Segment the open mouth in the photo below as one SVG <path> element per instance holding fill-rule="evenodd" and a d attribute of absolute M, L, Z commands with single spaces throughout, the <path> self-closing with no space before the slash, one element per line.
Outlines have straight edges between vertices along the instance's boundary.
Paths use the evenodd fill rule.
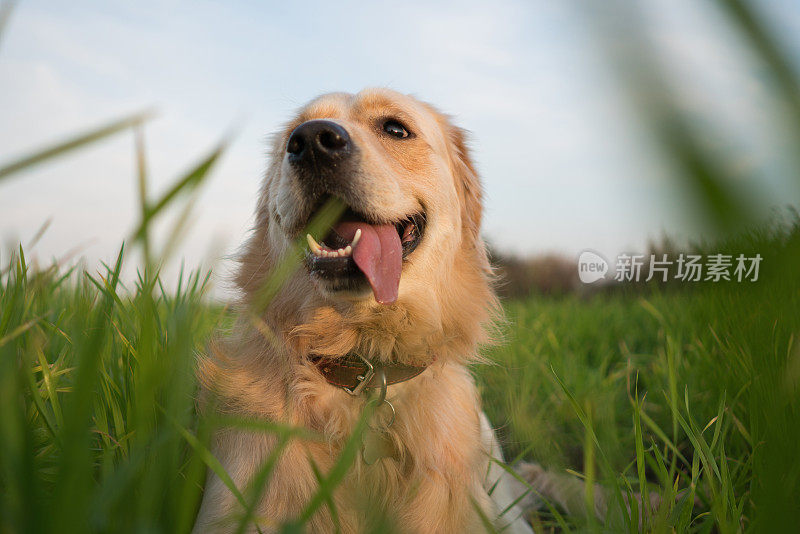
<path fill-rule="evenodd" d="M 336 225 L 319 241 L 308 233 L 307 237 L 309 249 L 305 262 L 311 274 L 325 280 L 335 289 L 355 289 L 368 282 L 378 303 L 391 304 L 397 300 L 402 263 L 418 246 L 423 236 L 426 222 L 424 214 L 413 214 L 399 221 L 386 223 L 375 222 L 349 208 Z"/>

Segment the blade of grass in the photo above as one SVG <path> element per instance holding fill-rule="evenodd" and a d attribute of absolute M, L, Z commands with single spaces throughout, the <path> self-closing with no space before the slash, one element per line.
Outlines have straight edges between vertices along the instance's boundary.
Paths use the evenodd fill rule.
<path fill-rule="evenodd" d="M 283 435 L 271 451 L 261 467 L 248 484 L 246 492 L 249 499 L 249 503 L 245 507 L 244 513 L 236 530 L 236 534 L 243 534 L 250 524 L 253 519 L 254 513 L 259 503 L 267 484 L 280 456 L 289 443 L 289 438 Z"/>
<path fill-rule="evenodd" d="M 12 12 L 16 5 L 16 1 L 9 0 L 4 2 L 0 3 L 0 44 L 2 44 L 2 40 L 4 36 Z"/>
<path fill-rule="evenodd" d="M 90 430 L 92 403 L 101 355 L 107 332 L 107 319 L 114 307 L 114 299 L 105 296 L 100 306 L 95 310 L 87 333 L 89 337 L 76 349 L 78 365 L 75 375 L 74 387 L 68 403 L 65 407 L 65 421 L 62 436 L 63 450 L 59 470 L 59 475 L 54 492 L 56 498 L 50 518 L 52 527 L 69 531 L 81 531 L 87 529 L 88 513 L 92 483 L 92 459 L 89 447 L 91 437 Z M 121 246 L 113 274 L 108 284 L 110 290 L 115 290 L 119 279 L 123 259 L 124 247 Z"/>
<path fill-rule="evenodd" d="M 794 119 L 796 128 L 800 129 L 800 82 L 797 74 L 788 55 L 777 39 L 775 32 L 770 31 L 754 7 L 747 0 L 717 0 L 717 3 L 721 6 L 731 22 L 737 26 L 740 34 L 744 36 L 750 44 L 750 50 L 755 51 L 769 67 L 769 73 L 777 83 L 784 99 L 791 109 Z"/>
<path fill-rule="evenodd" d="M 41 416 L 53 440 L 57 446 L 61 446 L 57 428 L 48 410 L 42 397 L 30 367 L 25 366 L 25 373 L 31 398 L 36 406 L 38 415 Z"/>
<path fill-rule="evenodd" d="M 615 473 L 609 461 L 600 445 L 595 432 L 587 415 L 575 398 L 551 366 L 552 374 L 571 404 L 573 409 L 581 422 L 588 433 L 588 437 L 594 444 L 600 454 L 599 456 L 607 473 Z M 632 529 L 633 525 L 631 516 L 622 494 L 617 477 L 612 478 L 614 494 L 622 516 L 627 522 Z M 586 512 L 590 514 L 594 514 L 594 506 Z M 606 518 L 610 518 L 610 513 Z"/>
<path fill-rule="evenodd" d="M 48 392 L 48 399 L 52 408 L 56 424 L 60 427 L 63 423 L 63 416 L 57 392 L 57 386 L 53 376 L 52 377 L 51 369 L 47 361 L 43 351 L 40 348 L 36 351 L 43 378 L 43 382 Z"/>
<path fill-rule="evenodd" d="M 195 166 L 174 182 L 172 186 L 152 205 L 147 205 L 139 225 L 133 233 L 134 240 L 142 240 L 151 220 L 172 203 L 177 196 L 197 188 L 205 181 L 210 171 L 229 145 L 229 138 L 224 138 L 212 151 Z"/>
<path fill-rule="evenodd" d="M 0 182 L 23 170 L 45 162 L 56 157 L 64 155 L 78 148 L 97 142 L 122 131 L 141 124 L 153 116 L 153 112 L 147 111 L 129 116 L 92 130 L 46 148 L 38 150 L 0 167 Z"/>
<path fill-rule="evenodd" d="M 135 150 L 136 158 L 137 178 L 140 212 L 140 219 L 144 222 L 147 218 L 148 201 L 147 184 L 147 170 L 144 131 L 142 125 L 137 125 L 134 130 L 135 134 Z M 145 265 L 150 265 L 152 262 L 150 244 L 149 232 L 147 227 L 142 229 L 141 239 L 143 250 Z"/>
<path fill-rule="evenodd" d="M 208 448 L 203 445 L 198 438 L 186 429 L 176 420 L 172 416 L 161 409 L 161 412 L 164 413 L 167 419 L 180 434 L 194 451 L 203 461 L 208 468 L 212 470 L 215 474 L 231 492 L 242 507 L 247 508 L 247 504 L 246 500 L 241 492 L 237 487 L 233 480 L 219 461 L 211 452 Z"/>
<path fill-rule="evenodd" d="M 271 433 L 281 437 L 292 438 L 322 442 L 325 438 L 320 434 L 303 427 L 297 427 L 267 420 L 254 419 L 240 416 L 222 415 L 210 415 L 205 417 L 209 424 L 215 428 L 230 427 L 250 431 Z"/>
<path fill-rule="evenodd" d="M 480 519 L 485 532 L 492 534 L 498 534 L 498 531 L 490 519 L 482 508 L 473 497 L 470 497 L 470 501 L 473 508 L 476 512 Z"/>
<path fill-rule="evenodd" d="M 320 485 L 317 491 L 301 513 L 296 524 L 303 525 L 307 523 L 316 512 L 318 508 L 330 500 L 334 491 L 350 469 L 356 458 L 361 447 L 363 433 L 378 403 L 375 398 L 366 403 L 364 409 L 351 434 L 345 443 L 339 456 Z"/>
<path fill-rule="evenodd" d="M 18 326 L 11 331 L 0 339 L 0 347 L 2 347 L 11 341 L 17 338 L 26 332 L 40 321 L 42 317 L 38 317 L 30 320 L 25 323 Z"/>
<path fill-rule="evenodd" d="M 331 495 L 328 497 L 325 503 L 331 515 L 332 521 L 337 534 L 341 533 L 341 526 L 337 510 Z M 318 485 L 323 482 L 324 476 L 321 470 L 312 457 L 309 456 L 311 467 Z"/>
<path fill-rule="evenodd" d="M 689 462 L 672 441 L 667 436 L 664 432 L 646 413 L 642 411 L 639 416 L 648 428 L 672 451 L 674 455 L 682 461 L 686 466 Z M 675 419 L 677 425 L 677 418 L 676 420 Z"/>
<path fill-rule="evenodd" d="M 638 372 L 637 375 L 633 410 L 634 426 L 634 435 L 636 455 L 636 462 L 639 485 L 639 491 L 641 495 L 641 524 L 646 526 L 647 520 L 651 513 L 649 509 L 649 491 L 645 471 L 646 467 L 641 420 L 642 404 L 638 396 Z"/>
<path fill-rule="evenodd" d="M 306 234 L 317 235 L 324 235 L 328 230 L 339 218 L 347 207 L 343 201 L 335 197 L 331 197 L 314 216 L 307 226 L 295 240 L 277 264 L 259 289 L 254 300 L 253 309 L 257 312 L 264 310 L 301 263 L 302 253 L 306 248 Z"/>
<path fill-rule="evenodd" d="M 547 497 L 536 490 L 533 486 L 511 467 L 500 461 L 490 456 L 490 462 L 494 463 L 519 482 L 525 486 L 528 490 L 532 492 L 543 502 L 550 512 L 556 519 L 562 531 L 566 533 L 572 532 L 564 518 L 547 498 Z"/>
<path fill-rule="evenodd" d="M 595 453 L 596 437 L 592 421 L 593 415 L 593 405 L 587 400 L 585 403 L 584 411 L 587 423 L 585 426 L 583 448 L 585 480 L 584 489 L 584 502 L 589 531 L 596 531 L 595 500 Z"/>

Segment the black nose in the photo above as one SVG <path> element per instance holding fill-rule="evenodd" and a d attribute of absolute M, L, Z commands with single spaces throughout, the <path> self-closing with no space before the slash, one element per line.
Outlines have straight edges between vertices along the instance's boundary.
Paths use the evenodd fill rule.
<path fill-rule="evenodd" d="M 350 136 L 344 128 L 334 122 L 326 120 L 311 120 L 300 125 L 291 133 L 287 145 L 288 158 L 290 163 L 302 165 L 312 161 L 321 164 L 345 158 L 350 154 L 351 150 Z"/>

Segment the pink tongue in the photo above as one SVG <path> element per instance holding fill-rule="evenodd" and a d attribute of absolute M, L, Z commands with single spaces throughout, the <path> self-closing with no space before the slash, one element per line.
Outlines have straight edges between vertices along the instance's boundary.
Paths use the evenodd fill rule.
<path fill-rule="evenodd" d="M 337 224 L 333 230 L 343 238 L 352 242 L 357 229 L 361 229 L 361 236 L 352 253 L 352 257 L 359 269 L 363 272 L 370 284 L 376 301 L 382 304 L 393 304 L 397 298 L 402 265 L 402 248 L 400 238 L 394 225 L 389 224 L 379 225 L 373 225 L 363 222 L 355 222 L 349 221 Z"/>

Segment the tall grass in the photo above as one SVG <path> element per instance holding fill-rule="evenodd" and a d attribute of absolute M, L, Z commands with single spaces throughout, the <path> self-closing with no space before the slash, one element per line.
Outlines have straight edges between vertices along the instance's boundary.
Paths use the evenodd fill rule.
<path fill-rule="evenodd" d="M 105 531 L 152 529 L 184 531 L 192 524 L 194 510 L 192 502 L 199 494 L 203 474 L 196 459 L 186 454 L 179 428 L 194 428 L 192 361 L 204 335 L 209 335 L 221 312 L 199 301 L 206 279 L 197 274 L 189 275 L 171 295 L 156 287 L 156 280 L 143 274 L 129 295 L 119 280 L 122 257 L 98 276 L 61 274 L 54 267 L 40 272 L 30 271 L 21 252 L 13 258 L 0 301 L 3 318 L 1 357 L 4 402 L 0 410 L 2 421 L 2 526 L 8 532 Z"/>
<path fill-rule="evenodd" d="M 144 261 L 131 288 L 119 279 L 125 258 L 123 245 L 114 265 L 103 265 L 99 275 L 55 264 L 45 269 L 28 266 L 22 247 L 12 253 L 0 272 L 0 497 L 0 532 L 142 532 L 186 532 L 191 529 L 198 508 L 207 468 L 215 472 L 239 499 L 245 512 L 238 519 L 241 530 L 255 523 L 254 507 L 272 468 L 269 464 L 257 474 L 263 484 L 238 489 L 207 447 L 214 427 L 231 426 L 279 435 L 284 446 L 291 438 L 321 439 L 303 429 L 288 428 L 269 422 L 201 417 L 197 414 L 195 360 L 213 332 L 227 324 L 227 310 L 205 298 L 210 273 L 181 271 L 174 290 L 166 291 L 159 269 L 189 212 L 185 208 L 163 250 L 154 252 L 150 238 L 152 221 L 173 206 L 199 189 L 227 145 L 224 140 L 184 174 L 157 200 L 148 196 L 142 124 L 149 116 L 138 114 L 89 131 L 0 167 L 0 179 L 8 178 L 24 170 L 126 130 L 135 130 L 140 199 L 140 218 L 130 239 L 143 250 Z M 368 409 L 331 472 L 320 476 L 320 491 L 296 520 L 283 526 L 288 531 L 300 530 L 319 506 L 327 504 L 331 491 L 351 465 L 360 442 L 360 430 L 370 413 Z M 295 247 L 266 285 L 260 306 L 267 306 L 274 290 L 297 265 L 299 247 Z M 334 201 L 310 222 L 310 227 L 330 225 L 342 210 Z"/>
<path fill-rule="evenodd" d="M 508 342 L 490 352 L 497 365 L 475 369 L 486 409 L 500 432 L 508 458 L 532 459 L 587 479 L 586 492 L 578 500 L 591 501 L 594 491 L 607 491 L 609 512 L 605 518 L 547 507 L 530 518 L 539 529 L 556 531 L 775 532 L 800 523 L 800 356 L 793 337 L 798 330 L 800 234 L 796 220 L 775 230 L 756 232 L 706 245 L 709 252 L 760 253 L 764 258 L 759 283 L 704 284 L 696 287 L 599 294 L 589 299 L 573 295 L 508 302 Z M 144 252 L 136 281 L 127 285 L 119 276 L 128 255 L 122 246 L 115 264 L 88 271 L 60 266 L 31 267 L 22 248 L 11 252 L 0 270 L 0 532 L 189 532 L 200 500 L 206 470 L 215 471 L 240 502 L 239 531 L 270 523 L 256 515 L 256 506 L 277 456 L 271 455 L 247 487 L 236 487 L 207 447 L 214 428 L 230 425 L 278 435 L 281 445 L 292 439 L 321 439 L 307 431 L 260 421 L 222 419 L 197 415 L 194 361 L 212 333 L 229 324 L 229 311 L 204 299 L 209 273 L 182 272 L 176 284 L 163 284 L 159 269 L 180 234 L 180 220 L 163 249 L 156 251 L 150 237 L 153 220 L 182 202 L 187 207 L 226 149 L 226 139 L 204 156 L 157 199 L 149 194 L 142 131 L 149 114 L 135 114 L 0 166 L 0 183 L 32 167 L 122 132 L 135 131 L 141 212 L 127 244 Z M 667 155 L 674 156 L 682 182 L 690 185 L 700 209 L 716 227 L 727 228 L 740 212 L 741 196 L 729 192 L 725 173 L 689 127 L 677 106 L 667 98 L 641 113 Z M 780 48 L 748 5 L 740 0 L 718 2 L 776 80 L 776 98 L 797 111 L 797 80 Z M 333 506 L 330 495 L 355 460 L 366 414 L 332 469 L 319 475 L 320 489 L 296 518 L 278 529 L 299 533 L 316 509 Z M 298 262 L 295 248 L 265 285 L 259 304 L 264 306 Z M 315 224 L 328 225 L 341 207 L 333 206 Z M 658 496 L 660 503 L 636 499 L 637 494 Z M 800 129 L 796 112 L 785 118 Z"/>
<path fill-rule="evenodd" d="M 796 457 L 800 433 L 800 358 L 794 337 L 800 328 L 800 284 L 793 274 L 800 263 L 800 227 L 795 226 L 769 240 L 753 237 L 718 246 L 720 250 L 766 250 L 763 279 L 750 285 L 709 283 L 698 288 L 604 293 L 590 297 L 534 298 L 506 305 L 511 322 L 507 342 L 490 353 L 500 365 L 483 368 L 478 374 L 487 411 L 500 430 L 509 457 L 527 458 L 601 481 L 609 494 L 608 528 L 617 531 L 642 531 L 676 532 L 778 532 L 797 522 L 800 511 L 800 469 Z M 659 496 L 659 507 L 637 504 L 635 494 Z M 590 528 L 589 518 L 577 515 L 568 517 L 573 529 Z M 537 521 L 556 527 L 558 520 L 545 512 Z M 614 497 L 617 487 L 624 497 L 622 504 Z"/>

